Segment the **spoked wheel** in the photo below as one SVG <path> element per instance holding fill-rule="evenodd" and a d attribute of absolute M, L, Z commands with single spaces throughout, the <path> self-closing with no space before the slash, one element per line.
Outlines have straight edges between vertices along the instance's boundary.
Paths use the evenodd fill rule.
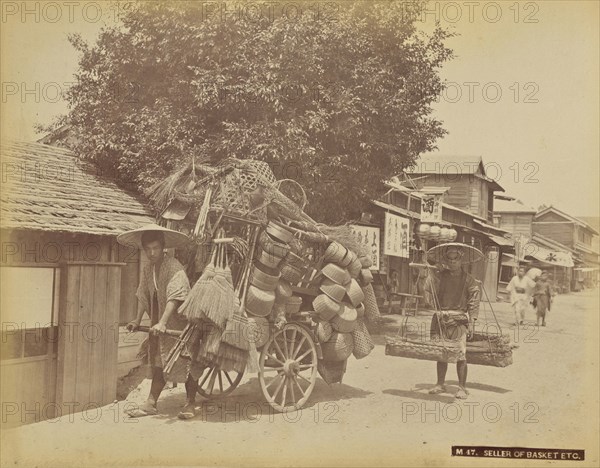
<path fill-rule="evenodd" d="M 198 381 L 198 393 L 205 398 L 210 399 L 218 398 L 229 394 L 238 386 L 243 376 L 243 372 L 231 371 L 225 371 L 218 367 L 209 367 L 204 370 Z"/>
<path fill-rule="evenodd" d="M 286 324 L 284 328 L 276 332 L 262 350 L 259 363 L 259 379 L 263 393 L 267 401 L 273 409 L 279 412 L 288 412 L 301 409 L 308 400 L 316 382 L 317 372 L 317 351 L 311 334 L 302 326 L 295 324 Z"/>

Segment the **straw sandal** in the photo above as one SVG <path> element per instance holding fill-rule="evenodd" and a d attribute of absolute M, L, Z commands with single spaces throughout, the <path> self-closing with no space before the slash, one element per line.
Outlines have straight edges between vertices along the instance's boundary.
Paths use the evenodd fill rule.
<path fill-rule="evenodd" d="M 137 418 L 146 416 L 157 415 L 158 413 L 157 408 L 150 403 L 146 402 L 141 405 L 127 412 L 128 416 L 132 418 Z"/>
<path fill-rule="evenodd" d="M 430 389 L 428 393 L 431 394 L 435 395 L 436 394 L 445 393 L 446 391 L 446 387 L 443 385 L 437 385 L 437 384 L 431 389 Z"/>
<path fill-rule="evenodd" d="M 184 420 L 191 419 L 195 417 L 196 415 L 196 404 L 195 402 L 193 403 L 186 403 L 186 404 L 178 414 L 178 418 Z"/>
<path fill-rule="evenodd" d="M 467 390 L 463 388 L 459 388 L 459 389 L 455 395 L 455 398 L 458 399 L 467 399 L 467 398 L 469 394 L 468 390 Z"/>

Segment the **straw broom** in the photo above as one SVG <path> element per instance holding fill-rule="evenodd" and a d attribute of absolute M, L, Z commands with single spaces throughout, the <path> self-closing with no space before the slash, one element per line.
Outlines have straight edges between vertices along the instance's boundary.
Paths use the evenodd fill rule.
<path fill-rule="evenodd" d="M 213 253 L 211 260 L 205 268 L 201 276 L 191 289 L 183 303 L 179 308 L 179 312 L 185 316 L 189 321 L 196 322 L 200 322 L 207 318 L 205 312 L 208 308 L 209 304 L 207 302 L 209 298 L 208 293 L 210 292 L 212 281 L 215 275 L 216 253 L 216 249 Z"/>

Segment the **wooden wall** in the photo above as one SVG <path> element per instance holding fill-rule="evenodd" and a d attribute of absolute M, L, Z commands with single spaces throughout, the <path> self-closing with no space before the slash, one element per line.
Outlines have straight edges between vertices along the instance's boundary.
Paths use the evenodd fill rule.
<path fill-rule="evenodd" d="M 57 380 L 56 400 L 59 405 L 73 404 L 72 411 L 77 412 L 85 409 L 98 407 L 114 401 L 116 395 L 117 373 L 117 357 L 119 309 L 121 273 L 121 266 L 113 263 L 95 264 L 73 262 L 66 265 L 61 273 L 60 311 L 58 324 L 62 334 L 58 349 Z"/>
<path fill-rule="evenodd" d="M 572 223 L 554 222 L 547 222 L 544 220 L 535 220 L 532 225 L 533 232 L 559 242 L 568 247 L 574 247 L 574 226 Z"/>
<path fill-rule="evenodd" d="M 497 213 L 500 217 L 500 227 L 511 232 L 513 235 L 520 234 L 528 238 L 532 238 L 532 229 L 533 213 Z"/>

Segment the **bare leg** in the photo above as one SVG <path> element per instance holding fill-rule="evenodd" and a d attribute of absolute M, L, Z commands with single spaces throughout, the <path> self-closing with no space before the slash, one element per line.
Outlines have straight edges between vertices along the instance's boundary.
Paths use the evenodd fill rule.
<path fill-rule="evenodd" d="M 445 378 L 448 366 L 447 362 L 437 362 L 437 382 L 435 386 L 428 392 L 431 394 L 435 394 L 442 393 L 446 391 L 445 384 Z"/>
<path fill-rule="evenodd" d="M 190 372 L 185 383 L 186 392 L 187 400 L 186 405 L 182 409 L 178 415 L 178 419 L 189 419 L 193 418 L 196 414 L 196 403 L 195 401 L 198 388 L 198 384 L 197 379 L 194 378 L 191 372 Z"/>
<path fill-rule="evenodd" d="M 155 406 L 160 395 L 166 384 L 162 368 L 156 367 L 152 367 L 152 381 L 151 385 L 150 394 L 147 401 Z"/>
<path fill-rule="evenodd" d="M 457 374 L 459 382 L 459 390 L 456 395 L 456 398 L 463 399 L 467 398 L 468 392 L 466 388 L 467 374 L 467 364 L 466 360 L 457 362 Z"/>

